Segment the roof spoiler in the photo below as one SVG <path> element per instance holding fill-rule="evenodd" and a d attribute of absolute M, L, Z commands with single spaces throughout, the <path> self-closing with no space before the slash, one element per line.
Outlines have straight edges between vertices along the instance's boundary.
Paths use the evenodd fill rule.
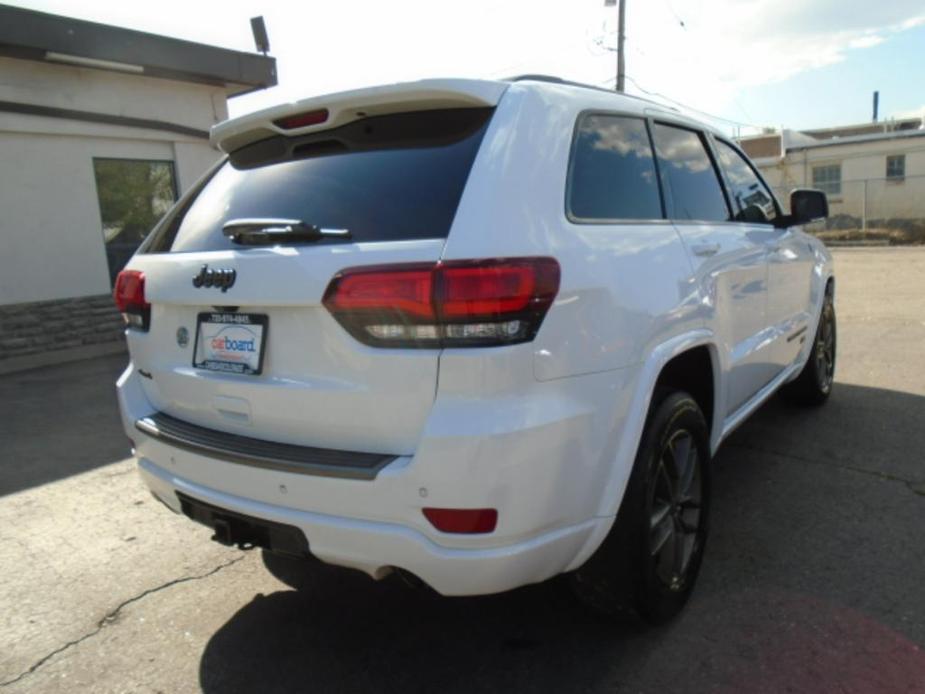
<path fill-rule="evenodd" d="M 212 126 L 210 137 L 211 143 L 225 153 L 230 153 L 254 142 L 278 135 L 299 135 L 338 127 L 361 118 L 411 111 L 457 108 L 495 106 L 504 92 L 510 85 L 504 82 L 481 80 L 444 79 L 440 80 L 426 80 L 367 88 L 310 98 L 266 109 Z"/>

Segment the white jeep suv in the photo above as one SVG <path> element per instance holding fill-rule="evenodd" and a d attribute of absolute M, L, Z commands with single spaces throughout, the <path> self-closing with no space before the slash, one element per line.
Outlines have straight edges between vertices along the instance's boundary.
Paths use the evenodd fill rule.
<path fill-rule="evenodd" d="M 581 597 L 606 610 L 632 611 L 655 623 L 677 613 L 692 589 L 706 542 L 711 457 L 731 431 L 782 386 L 803 403 L 822 403 L 832 388 L 835 341 L 833 262 L 822 244 L 795 226 L 827 215 L 826 197 L 818 191 L 794 190 L 788 215 L 737 145 L 700 123 L 645 100 L 544 77 L 501 81 L 431 80 L 345 92 L 284 105 L 216 125 L 211 139 L 226 155 L 165 215 L 118 278 L 114 296 L 126 320 L 131 362 L 117 383 L 122 415 L 146 484 L 165 505 L 213 528 L 216 540 L 361 569 L 377 579 L 399 569 L 446 595 L 492 594 L 568 572 Z"/>

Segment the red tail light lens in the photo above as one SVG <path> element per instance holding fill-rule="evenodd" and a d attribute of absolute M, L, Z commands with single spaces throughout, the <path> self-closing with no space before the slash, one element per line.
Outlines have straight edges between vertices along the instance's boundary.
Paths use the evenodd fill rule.
<path fill-rule="evenodd" d="M 127 325 L 144 330 L 148 329 L 150 318 L 150 305 L 145 299 L 145 280 L 144 273 L 136 270 L 123 270 L 117 276 L 113 294 L 116 305 Z"/>
<path fill-rule="evenodd" d="M 520 258 L 482 261 L 454 261 L 443 263 L 350 268 L 336 275 L 325 293 L 324 304 L 343 327 L 361 342 L 375 346 L 432 348 L 466 346 L 497 346 L 533 340 L 558 291 L 560 276 L 559 264 L 553 258 Z"/>
<path fill-rule="evenodd" d="M 433 322 L 434 316 L 431 300 L 433 277 L 433 266 L 429 264 L 423 266 L 411 266 L 376 269 L 368 268 L 362 271 L 343 273 L 338 281 L 336 291 L 325 300 L 329 310 L 340 312 L 380 311 L 386 308 L 398 314 L 412 316 Z"/>
<path fill-rule="evenodd" d="M 558 262 L 551 258 L 524 258 L 526 259 L 451 262 L 438 265 L 436 303 L 441 316 L 447 320 L 500 317 L 530 313 L 540 310 L 544 314 L 555 297 L 559 286 L 560 272 Z"/>
<path fill-rule="evenodd" d="M 480 534 L 493 532 L 497 524 L 498 513 L 496 509 L 459 509 L 423 508 L 423 514 L 434 527 L 442 532 L 461 534 Z"/>
<path fill-rule="evenodd" d="M 323 123 L 327 121 L 329 114 L 328 109 L 319 109 L 284 117 L 273 121 L 278 127 L 285 129 L 295 129 Z"/>

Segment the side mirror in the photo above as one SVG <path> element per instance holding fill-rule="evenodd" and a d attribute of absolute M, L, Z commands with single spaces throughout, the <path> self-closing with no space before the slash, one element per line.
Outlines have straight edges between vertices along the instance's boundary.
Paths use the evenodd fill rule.
<path fill-rule="evenodd" d="M 790 199 L 790 206 L 791 212 L 789 220 L 791 225 L 799 225 L 827 218 L 829 214 L 827 198 L 824 192 L 814 189 L 796 189 L 791 192 Z"/>

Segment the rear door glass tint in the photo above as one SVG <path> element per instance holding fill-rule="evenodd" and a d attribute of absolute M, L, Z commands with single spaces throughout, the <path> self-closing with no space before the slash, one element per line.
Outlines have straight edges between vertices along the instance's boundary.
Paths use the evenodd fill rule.
<path fill-rule="evenodd" d="M 661 202 L 653 154 L 645 122 L 640 118 L 600 114 L 585 115 L 579 123 L 573 147 L 567 205 L 570 216 L 579 220 L 641 220 L 662 218 Z"/>
<path fill-rule="evenodd" d="M 653 134 L 660 167 L 665 181 L 671 218 L 676 220 L 727 221 L 730 216 L 717 172 L 709 155 L 702 134 L 690 129 L 657 123 Z"/>
<path fill-rule="evenodd" d="M 205 251 L 240 248 L 222 234 L 222 225 L 233 219 L 261 218 L 294 219 L 325 228 L 350 230 L 354 242 L 391 241 L 446 237 L 493 109 L 451 109 L 399 114 L 362 119 L 335 129 L 301 137 L 277 136 L 248 146 L 232 154 L 192 200 L 175 208 L 173 218 L 164 221 L 144 250 L 148 252 Z M 341 242 L 325 239 L 312 245 Z"/>

